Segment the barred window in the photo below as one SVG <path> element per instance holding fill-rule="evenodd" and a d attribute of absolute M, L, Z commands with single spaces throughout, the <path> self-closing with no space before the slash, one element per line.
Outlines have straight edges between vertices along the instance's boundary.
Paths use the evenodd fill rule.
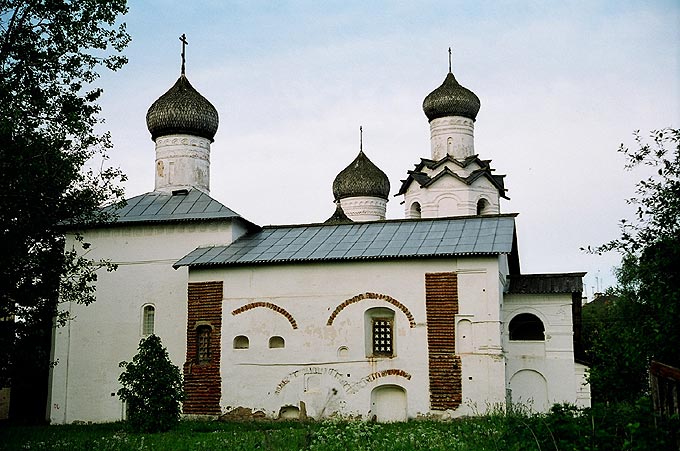
<path fill-rule="evenodd" d="M 373 318 L 373 355 L 388 356 L 393 356 L 392 336 L 393 338 L 392 320 L 388 318 Z"/>
<path fill-rule="evenodd" d="M 155 316 L 155 310 L 154 306 L 150 305 L 146 305 L 143 309 L 142 322 L 142 335 L 146 336 L 154 334 Z"/>
<path fill-rule="evenodd" d="M 210 363 L 211 354 L 210 352 L 210 348 L 211 332 L 212 330 L 210 326 L 199 326 L 196 331 L 197 335 L 197 360 L 199 364 Z"/>
<path fill-rule="evenodd" d="M 365 311 L 364 316 L 365 346 L 366 358 L 379 357 L 383 358 L 396 356 L 396 351 L 395 334 L 396 322 L 393 310 L 385 307 L 374 307 Z"/>

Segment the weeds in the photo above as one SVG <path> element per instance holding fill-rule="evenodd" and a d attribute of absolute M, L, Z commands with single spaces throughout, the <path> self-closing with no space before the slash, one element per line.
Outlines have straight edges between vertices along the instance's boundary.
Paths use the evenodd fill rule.
<path fill-rule="evenodd" d="M 260 450 L 360 451 L 375 450 L 416 451 L 522 451 L 529 450 L 552 451 L 676 450 L 680 420 L 676 417 L 668 419 L 654 418 L 649 400 L 644 399 L 634 404 L 597 405 L 590 409 L 581 409 L 568 405 L 555 405 L 548 414 L 532 414 L 525 409 L 515 407 L 505 410 L 499 407 L 487 415 L 444 421 L 423 420 L 404 423 L 380 424 L 358 421 L 287 422 L 265 421 L 238 423 L 182 421 L 175 430 L 162 433 L 148 434 L 134 432 L 124 423 L 32 427 L 0 425 L 0 450 L 66 450 L 70 451 L 115 450 L 203 450 L 226 449 L 237 451 Z"/>

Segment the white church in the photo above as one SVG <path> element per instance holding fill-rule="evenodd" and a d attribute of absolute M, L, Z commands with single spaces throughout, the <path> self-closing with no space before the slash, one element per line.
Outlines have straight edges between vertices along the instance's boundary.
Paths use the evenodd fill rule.
<path fill-rule="evenodd" d="M 147 125 L 156 149 L 154 191 L 128 199 L 113 221 L 77 231 L 91 244 L 87 257 L 108 259 L 119 265 L 117 271 L 99 273 L 96 302 L 90 306 L 68 305 L 73 320 L 54 330 L 52 353 L 56 364 L 51 372 L 47 415 L 52 423 L 116 421 L 125 418 L 125 406 L 117 396 L 120 361 L 131 360 L 141 339 L 151 334 L 160 336 L 173 362 L 183 370 L 186 398 L 182 408 L 184 415 L 214 417 L 234 411 L 272 418 L 356 418 L 380 421 L 400 421 L 416 418 L 446 418 L 477 414 L 515 402 L 542 413 L 556 402 L 590 406 L 590 391 L 585 378 L 586 366 L 579 360 L 582 273 L 524 274 L 520 270 L 514 214 L 500 213 L 500 198 L 506 198 L 504 180 L 474 148 L 474 124 L 481 105 L 477 95 L 457 82 L 450 67 L 442 84 L 424 98 L 423 109 L 430 126 L 431 155 L 414 155 L 415 165 L 393 194 L 404 204 L 404 219 L 386 220 L 386 203 L 393 189 L 387 177 L 363 152 L 333 179 L 332 190 L 337 211 L 324 222 L 302 225 L 257 226 L 210 196 L 210 147 L 218 127 L 218 111 L 189 82 L 182 67 L 181 77 L 147 111 Z M 68 246 L 76 246 L 71 235 Z"/>

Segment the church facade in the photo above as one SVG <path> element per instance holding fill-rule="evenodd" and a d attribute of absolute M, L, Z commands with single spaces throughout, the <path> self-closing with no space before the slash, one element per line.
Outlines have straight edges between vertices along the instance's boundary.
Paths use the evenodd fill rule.
<path fill-rule="evenodd" d="M 554 403 L 591 404 L 584 364 L 579 361 L 582 273 L 521 274 L 514 215 L 500 213 L 500 198 L 507 197 L 503 176 L 495 174 L 489 160 L 481 159 L 474 149 L 474 124 L 481 103 L 474 93 L 459 84 L 450 69 L 443 83 L 426 97 L 422 107 L 430 124 L 431 155 L 420 158 L 394 195 L 404 200 L 404 220 L 386 220 L 385 213 L 391 186 L 387 177 L 360 148 L 359 154 L 332 182 L 336 212 L 323 223 L 259 227 L 209 196 L 210 147 L 219 123 L 216 109 L 190 85 L 183 71 L 176 84 L 153 104 L 147 114 L 147 126 L 156 145 L 155 191 L 131 198 L 111 222 L 78 231 L 90 245 L 88 257 L 109 259 L 119 265 L 116 272 L 99 274 L 96 302 L 89 306 L 69 305 L 72 321 L 54 332 L 48 415 L 53 423 L 121 420 L 126 409 L 117 396 L 120 361 L 133 357 L 140 339 L 151 334 L 160 335 L 172 361 L 183 369 L 186 398 L 182 409 L 185 415 L 214 416 L 240 411 L 273 418 L 338 417 L 399 421 L 421 417 L 451 417 L 474 414 L 518 402 L 536 411 L 545 411 Z"/>

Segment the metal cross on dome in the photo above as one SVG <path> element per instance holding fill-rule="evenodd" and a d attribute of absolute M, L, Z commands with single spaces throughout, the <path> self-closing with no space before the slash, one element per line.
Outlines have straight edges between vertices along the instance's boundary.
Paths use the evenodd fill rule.
<path fill-rule="evenodd" d="M 181 34 L 183 35 L 178 39 L 182 42 L 182 51 L 181 55 L 182 59 L 181 72 L 182 75 L 185 75 L 185 62 L 186 58 L 185 49 L 186 45 L 188 45 L 188 42 L 185 34 Z"/>
<path fill-rule="evenodd" d="M 360 128 L 360 152 L 363 152 L 363 129 L 361 125 Z"/>
<path fill-rule="evenodd" d="M 451 61 L 452 57 L 452 52 L 451 47 L 448 48 L 449 60 L 449 73 L 451 73 L 452 69 L 452 65 Z"/>

